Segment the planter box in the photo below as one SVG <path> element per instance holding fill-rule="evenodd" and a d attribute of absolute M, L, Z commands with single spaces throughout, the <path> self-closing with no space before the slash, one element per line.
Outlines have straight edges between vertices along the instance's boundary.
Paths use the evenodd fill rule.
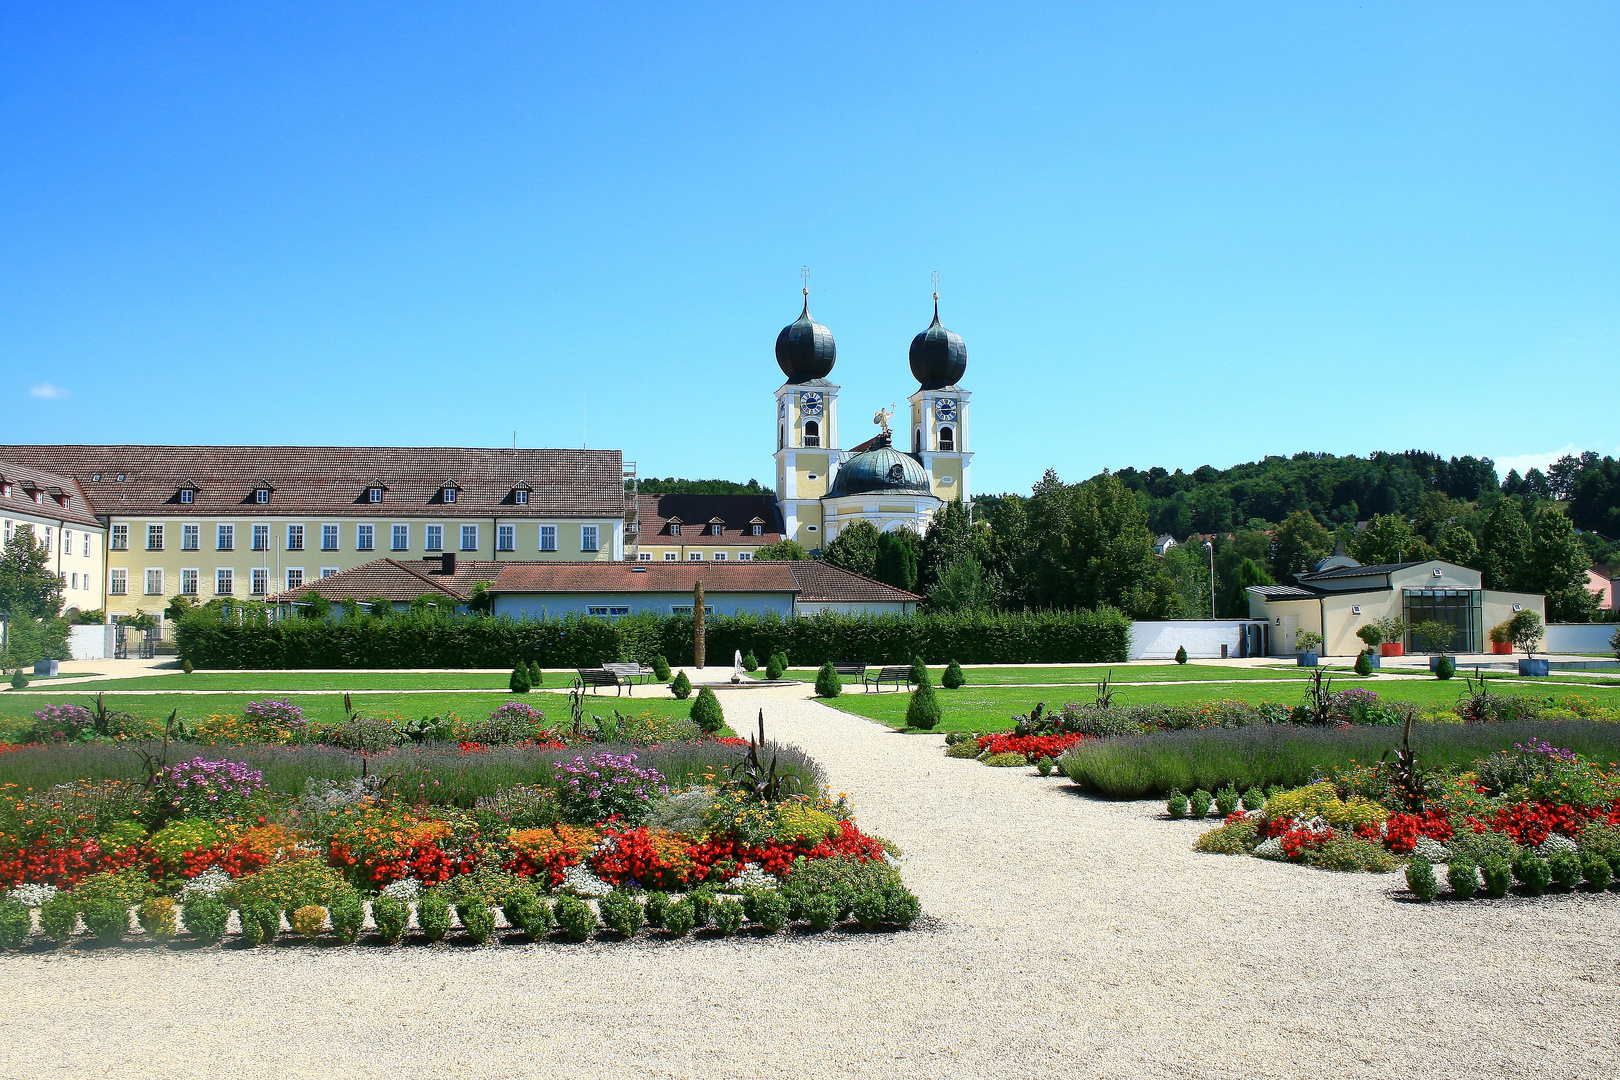
<path fill-rule="evenodd" d="M 1439 655 L 1429 657 L 1429 667 L 1432 672 L 1437 670 L 1438 668 L 1441 656 Z"/>
<path fill-rule="evenodd" d="M 1301 667 L 1318 667 L 1318 654 L 1312 653 L 1302 653 L 1297 658 L 1297 665 Z"/>
<path fill-rule="evenodd" d="M 35 662 L 34 667 L 33 674 L 37 676 L 56 677 L 59 673 L 59 661 L 53 659 L 47 660 L 43 659 Z"/>
<path fill-rule="evenodd" d="M 1518 663 L 1518 672 L 1520 676 L 1543 677 L 1549 675 L 1549 661 L 1545 659 L 1520 659 Z"/>
<path fill-rule="evenodd" d="M 1381 656 L 1389 657 L 1391 656 L 1398 657 L 1404 655 L 1404 647 L 1402 643 L 1383 643 L 1380 647 L 1380 652 Z"/>
<path fill-rule="evenodd" d="M 1381 657 L 1369 651 L 1366 655 L 1371 668 L 1374 670 L 1381 670 Z"/>
<path fill-rule="evenodd" d="M 1511 642 L 1490 642 L 1490 652 L 1494 655 L 1512 655 L 1513 647 Z"/>

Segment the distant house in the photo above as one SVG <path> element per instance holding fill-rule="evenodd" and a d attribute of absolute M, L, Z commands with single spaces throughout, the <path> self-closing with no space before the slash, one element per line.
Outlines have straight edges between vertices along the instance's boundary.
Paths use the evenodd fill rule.
<path fill-rule="evenodd" d="M 637 497 L 633 539 L 636 547 L 635 559 L 642 562 L 749 562 L 758 548 L 781 542 L 783 535 L 779 511 L 771 495 L 724 495 L 644 494 Z"/>
<path fill-rule="evenodd" d="M 464 609 L 479 582 L 487 587 L 494 615 L 517 619 L 558 617 L 571 614 L 615 618 L 645 611 L 666 615 L 691 612 L 694 584 L 704 583 L 706 609 L 718 614 L 769 613 L 790 617 L 820 613 L 907 615 L 915 612 L 918 596 L 818 561 L 774 562 L 711 562 L 583 563 L 459 561 L 452 555 L 442 560 L 378 560 L 270 597 L 272 603 L 295 603 L 312 590 L 330 601 L 386 599 L 403 606 L 421 596 Z"/>
<path fill-rule="evenodd" d="M 1587 571 L 1588 580 L 1587 588 L 1599 592 L 1599 610 L 1609 611 L 1615 608 L 1613 568 L 1606 565 L 1595 565 Z"/>
<path fill-rule="evenodd" d="M 1171 548 L 1177 546 L 1177 542 L 1171 535 L 1161 535 L 1155 539 L 1153 546 L 1154 554 L 1163 555 Z"/>

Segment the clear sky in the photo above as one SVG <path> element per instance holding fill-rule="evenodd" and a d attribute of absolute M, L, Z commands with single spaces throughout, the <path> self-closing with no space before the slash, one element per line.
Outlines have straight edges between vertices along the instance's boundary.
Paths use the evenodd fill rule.
<path fill-rule="evenodd" d="M 905 350 L 930 317 L 930 272 L 940 273 L 944 322 L 968 342 L 977 491 L 1026 490 L 1048 466 L 1075 480 L 1107 467 L 1227 465 L 1273 453 L 1419 448 L 1524 461 L 1568 447 L 1620 452 L 1620 6 L 1569 4 L 826 5 L 52 4 L 0 3 L 0 441 L 469 444 L 579 446 L 622 447 L 647 476 L 771 477 L 775 333 L 798 314 L 801 264 L 812 268 L 812 311 L 837 337 L 846 445 L 867 437 L 871 412 L 914 391 Z"/>

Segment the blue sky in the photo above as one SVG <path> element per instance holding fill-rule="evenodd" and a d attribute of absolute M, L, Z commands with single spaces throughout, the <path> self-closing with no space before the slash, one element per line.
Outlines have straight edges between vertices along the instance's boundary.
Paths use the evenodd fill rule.
<path fill-rule="evenodd" d="M 798 314 L 800 265 L 812 267 L 812 310 L 837 336 L 846 444 L 867 436 L 870 412 L 912 392 L 905 349 L 930 318 L 930 272 L 941 274 L 944 322 L 967 339 L 978 491 L 1025 490 L 1049 466 L 1071 480 L 1121 466 L 1222 466 L 1272 453 L 1419 448 L 1527 461 L 1568 447 L 1620 452 L 1614 393 L 1620 335 L 1620 8 L 1611 4 L 775 5 L 4 5 L 0 16 L 0 441 L 474 444 L 575 446 L 622 447 L 646 475 L 770 477 L 776 332 Z"/>

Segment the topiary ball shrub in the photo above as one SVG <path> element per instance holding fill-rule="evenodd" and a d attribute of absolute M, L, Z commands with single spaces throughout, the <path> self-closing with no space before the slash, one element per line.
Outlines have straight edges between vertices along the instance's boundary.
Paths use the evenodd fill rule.
<path fill-rule="evenodd" d="M 1188 661 L 1188 656 L 1184 646 L 1178 646 L 1174 659 L 1178 665 L 1185 665 Z"/>
<path fill-rule="evenodd" d="M 942 686 L 949 689 L 957 689 L 966 684 L 966 680 L 958 661 L 952 660 L 947 667 L 941 679 Z"/>
<path fill-rule="evenodd" d="M 328 910 L 333 934 L 341 944 L 352 944 L 358 937 L 364 923 L 364 909 L 360 895 L 350 886 L 341 890 L 334 896 Z"/>
<path fill-rule="evenodd" d="M 1613 879 L 1611 867 L 1606 859 L 1592 854 L 1586 854 L 1581 859 L 1584 881 L 1588 889 L 1594 892 L 1606 891 Z"/>
<path fill-rule="evenodd" d="M 721 898 L 713 905 L 712 914 L 714 925 L 722 936 L 734 936 L 742 927 L 744 920 L 744 911 L 741 903 L 735 899 Z"/>
<path fill-rule="evenodd" d="M 667 936 L 672 939 L 683 937 L 694 927 L 694 915 L 692 903 L 686 899 L 670 902 L 664 910 L 662 918 L 663 928 Z"/>
<path fill-rule="evenodd" d="M 379 935 L 386 944 L 396 944 L 403 938 L 409 919 L 409 909 L 405 902 L 393 896 L 381 895 L 372 902 L 372 917 Z"/>
<path fill-rule="evenodd" d="M 1356 675 L 1366 677 L 1371 676 L 1373 670 L 1371 660 L 1368 652 L 1363 651 L 1358 654 L 1354 667 Z"/>
<path fill-rule="evenodd" d="M 682 671 L 678 673 L 670 684 L 670 689 L 674 697 L 679 700 L 684 700 L 691 695 L 692 687 L 689 677 Z"/>
<path fill-rule="evenodd" d="M 821 933 L 828 932 L 838 921 L 841 913 L 839 900 L 828 892 L 812 896 L 804 905 L 805 915 L 814 931 Z"/>
<path fill-rule="evenodd" d="M 814 686 L 816 696 L 823 698 L 835 698 L 842 693 L 842 680 L 835 670 L 832 661 L 827 661 L 818 671 Z"/>
<path fill-rule="evenodd" d="M 663 682 L 670 679 L 671 669 L 667 659 L 661 655 L 657 655 L 653 657 L 652 667 L 654 672 L 654 676 L 658 681 Z"/>
<path fill-rule="evenodd" d="M 751 673 L 757 671 L 759 667 L 759 662 L 754 652 L 751 650 L 744 654 L 742 661 L 744 670 Z"/>
<path fill-rule="evenodd" d="M 513 693 L 528 693 L 531 689 L 530 678 L 526 665 L 520 662 L 514 668 L 509 678 L 509 690 Z"/>
<path fill-rule="evenodd" d="M 474 943 L 481 945 L 488 943 L 495 933 L 495 913 L 486 900 L 480 897 L 474 897 L 456 904 L 457 914 L 464 930 Z"/>
<path fill-rule="evenodd" d="M 556 920 L 552 908 L 545 900 L 536 897 L 533 903 L 519 909 L 519 921 L 515 923 L 530 940 L 539 942 L 547 938 L 556 928 Z"/>
<path fill-rule="evenodd" d="M 137 910 L 137 919 L 144 932 L 154 941 L 168 940 L 176 934 L 176 908 L 174 900 L 169 897 L 153 897 L 144 901 Z"/>
<path fill-rule="evenodd" d="M 1450 656 L 1442 655 L 1437 662 L 1435 669 L 1436 678 L 1442 680 L 1449 680 L 1455 675 L 1455 664 Z"/>
<path fill-rule="evenodd" d="M 1239 809 L 1240 801 L 1239 794 L 1233 785 L 1229 784 L 1215 792 L 1215 804 L 1218 814 L 1222 817 L 1228 817 Z"/>
<path fill-rule="evenodd" d="M 1211 794 L 1203 789 L 1197 789 L 1189 796 L 1190 808 L 1190 816 L 1195 819 L 1202 819 L 1206 817 L 1213 802 Z"/>
<path fill-rule="evenodd" d="M 919 685 L 918 689 L 912 693 L 905 717 L 907 726 L 923 730 L 931 730 L 942 721 L 942 712 L 935 689 L 926 682 Z"/>
<path fill-rule="evenodd" d="M 706 686 L 701 688 L 690 712 L 690 718 L 705 733 L 712 734 L 719 731 L 724 725 L 724 716 L 722 707 L 712 689 Z"/>
<path fill-rule="evenodd" d="M 76 933 L 78 919 L 78 907 L 71 895 L 65 892 L 60 892 L 40 906 L 40 928 L 49 939 L 58 944 L 63 944 L 69 941 Z"/>
<path fill-rule="evenodd" d="M 1036 763 L 1036 767 L 1039 773 L 1043 777 L 1049 777 L 1054 769 L 1054 764 L 1053 759 L 1049 756 L 1043 754 Z"/>
<path fill-rule="evenodd" d="M 182 671 L 188 675 L 194 672 L 194 667 L 190 659 L 185 659 L 182 663 Z"/>
<path fill-rule="evenodd" d="M 1438 887 L 1435 877 L 1432 864 L 1422 857 L 1414 856 L 1409 862 L 1406 873 L 1408 888 L 1416 899 L 1422 902 L 1432 901 L 1438 895 Z"/>
<path fill-rule="evenodd" d="M 8 897 L 0 898 L 0 949 L 11 950 L 19 949 L 27 940 L 31 931 L 31 918 L 30 909 L 19 901 Z"/>
<path fill-rule="evenodd" d="M 1507 894 L 1512 884 L 1512 872 L 1510 864 L 1499 858 L 1488 858 L 1480 866 L 1486 894 L 1493 898 L 1501 898 Z"/>
<path fill-rule="evenodd" d="M 185 899 L 182 904 L 181 913 L 186 930 L 192 937 L 205 942 L 217 942 L 225 935 L 228 925 L 230 910 L 216 898 L 201 894 L 196 894 Z"/>
<path fill-rule="evenodd" d="M 100 943 L 110 945 L 123 941 L 129 930 L 129 909 L 122 900 L 109 898 L 94 900 L 84 906 L 83 914 L 86 926 Z"/>
<path fill-rule="evenodd" d="M 560 927 L 571 942 L 582 942 L 588 939 L 597 926 L 596 915 L 585 901 L 573 896 L 564 896 L 556 902 L 554 914 Z"/>
<path fill-rule="evenodd" d="M 1552 881 L 1552 871 L 1547 860 L 1538 857 L 1526 851 L 1514 861 L 1512 868 L 1513 874 L 1531 895 L 1542 895 Z"/>
<path fill-rule="evenodd" d="M 1243 809 L 1249 811 L 1257 811 L 1263 808 L 1265 801 L 1265 797 L 1262 791 L 1257 787 L 1251 786 L 1242 795 L 1241 804 Z"/>
<path fill-rule="evenodd" d="M 291 912 L 289 919 L 292 931 L 314 944 L 324 930 L 327 917 L 326 909 L 318 905 L 304 905 Z"/>
<path fill-rule="evenodd" d="M 664 925 L 664 919 L 672 900 L 667 893 L 660 891 L 652 891 L 647 893 L 643 908 L 646 924 L 652 929 L 662 929 Z"/>
<path fill-rule="evenodd" d="M 1166 802 L 1166 813 L 1173 819 L 1181 819 L 1187 816 L 1190 806 L 1190 800 L 1178 790 L 1173 787 Z"/>
<path fill-rule="evenodd" d="M 1570 851 L 1553 855 L 1547 860 L 1553 882 L 1562 890 L 1575 890 L 1583 880 L 1584 873 L 1579 855 Z"/>
<path fill-rule="evenodd" d="M 441 941 L 448 935 L 452 923 L 450 902 L 444 894 L 437 890 L 425 890 L 418 895 L 416 916 L 418 925 L 425 937 L 430 941 L 436 942 Z"/>
<path fill-rule="evenodd" d="M 788 922 L 789 902 L 778 889 L 760 889 L 753 892 L 750 916 L 768 933 L 778 933 Z"/>
<path fill-rule="evenodd" d="M 1470 859 L 1454 855 L 1448 867 L 1448 882 L 1452 892 L 1457 898 L 1465 900 L 1473 898 L 1479 887 L 1479 873 L 1477 865 Z"/>
<path fill-rule="evenodd" d="M 774 653 L 769 656 L 766 666 L 766 678 L 773 681 L 781 679 L 787 668 L 785 660 L 780 653 Z"/>
<path fill-rule="evenodd" d="M 645 923 L 645 915 L 641 903 L 633 893 L 622 889 L 617 889 L 599 901 L 599 908 L 602 921 L 611 929 L 626 938 L 633 937 Z"/>

